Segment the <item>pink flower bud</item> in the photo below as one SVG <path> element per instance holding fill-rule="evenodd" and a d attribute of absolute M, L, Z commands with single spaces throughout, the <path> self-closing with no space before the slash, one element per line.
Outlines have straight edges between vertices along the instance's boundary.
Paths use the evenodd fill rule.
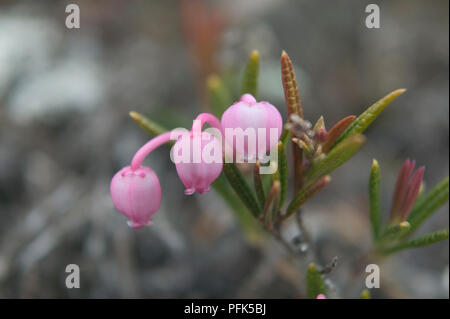
<path fill-rule="evenodd" d="M 149 167 L 141 166 L 133 171 L 130 166 L 126 166 L 114 175 L 111 181 L 110 188 L 111 197 L 114 204 L 118 211 L 124 215 L 129 219 L 128 224 L 130 227 L 137 228 L 151 224 L 151 216 L 159 209 L 161 202 L 161 190 L 160 183 L 156 174 Z"/>
<path fill-rule="evenodd" d="M 318 294 L 316 298 L 317 299 L 327 299 L 325 295 L 323 294 Z"/>
<path fill-rule="evenodd" d="M 282 131 L 282 118 L 277 108 L 267 102 L 257 102 L 251 94 L 244 94 L 239 101 L 234 104 L 227 109 L 222 116 L 221 121 L 223 131 L 225 135 L 225 140 L 228 145 L 232 146 L 236 153 L 240 153 L 237 147 L 237 139 L 242 138 L 241 141 L 244 145 L 243 150 L 244 154 L 239 154 L 250 159 L 258 157 L 264 154 L 277 144 Z M 227 134 L 227 129 L 236 129 L 238 128 L 244 130 L 251 129 L 250 135 L 252 138 L 245 134 L 241 134 L 235 137 Z M 258 129 L 264 129 L 262 136 L 265 136 L 265 141 L 258 140 Z M 270 128 L 276 129 L 276 139 L 270 139 Z M 236 134 L 239 131 L 235 130 Z"/>
<path fill-rule="evenodd" d="M 328 137 L 328 133 L 325 128 L 321 128 L 317 130 L 314 135 L 314 139 L 319 142 L 322 143 L 326 141 Z"/>
<path fill-rule="evenodd" d="M 184 134 L 178 139 L 173 148 L 173 161 L 175 162 L 178 175 L 186 188 L 184 194 L 190 195 L 196 192 L 200 194 L 210 191 L 210 184 L 216 180 L 220 174 L 223 166 L 222 153 L 222 145 L 214 136 L 206 132 L 200 132 L 194 133 L 192 132 Z"/>
<path fill-rule="evenodd" d="M 406 159 L 398 175 L 393 196 L 391 212 L 391 222 L 398 222 L 405 221 L 411 210 L 418 195 L 422 181 L 425 168 L 423 166 L 418 168 L 414 173 L 416 162 Z"/>

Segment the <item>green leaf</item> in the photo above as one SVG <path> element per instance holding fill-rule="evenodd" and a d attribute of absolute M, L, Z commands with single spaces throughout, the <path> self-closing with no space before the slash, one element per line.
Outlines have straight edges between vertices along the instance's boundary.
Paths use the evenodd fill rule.
<path fill-rule="evenodd" d="M 380 245 L 383 245 L 387 243 L 391 242 L 400 238 L 407 234 L 407 233 L 410 229 L 410 223 L 406 221 L 400 222 L 402 223 L 392 225 L 386 228 L 383 233 L 382 233 L 378 239 Z"/>
<path fill-rule="evenodd" d="M 242 84 L 241 95 L 248 93 L 252 95 L 257 99 L 258 87 L 259 61 L 259 53 L 256 49 L 250 54 L 246 68 L 244 72 L 243 80 Z"/>
<path fill-rule="evenodd" d="M 230 93 L 227 88 L 224 84 L 222 80 L 216 75 L 211 75 L 207 80 L 208 95 L 211 108 L 213 114 L 220 117 L 223 113 L 232 103 L 232 98 Z"/>
<path fill-rule="evenodd" d="M 244 177 L 240 171 L 235 164 L 231 163 L 223 163 L 223 171 L 228 180 L 235 192 L 251 212 L 253 216 L 257 217 L 261 214 L 261 210 L 256 199 Z"/>
<path fill-rule="evenodd" d="M 288 140 L 290 135 L 290 131 L 286 129 L 283 129 L 282 134 L 280 138 L 280 140 L 285 146 Z"/>
<path fill-rule="evenodd" d="M 322 159 L 314 162 L 312 168 L 308 171 L 306 175 L 307 181 L 314 181 L 330 173 L 351 158 L 361 147 L 365 141 L 365 137 L 361 135 L 355 135 L 348 138 L 333 149 Z"/>
<path fill-rule="evenodd" d="M 280 183 L 279 181 L 275 181 L 272 186 L 267 197 L 263 210 L 263 215 L 264 223 L 267 229 L 272 229 L 274 219 L 275 219 L 277 215 L 280 196 Z"/>
<path fill-rule="evenodd" d="M 307 201 L 311 198 L 326 186 L 330 182 L 331 178 L 328 174 L 314 183 L 308 185 L 304 187 L 298 192 L 294 198 L 290 203 L 283 218 L 284 220 L 290 216 Z"/>
<path fill-rule="evenodd" d="M 129 114 L 132 119 L 136 121 L 139 125 L 141 127 L 146 131 L 153 136 L 155 136 L 163 133 L 167 131 L 165 128 L 158 124 L 141 114 L 137 112 L 131 111 Z"/>
<path fill-rule="evenodd" d="M 350 136 L 359 134 L 363 133 L 368 126 L 374 121 L 390 102 L 391 102 L 397 97 L 406 91 L 405 89 L 399 89 L 390 93 L 378 101 L 367 109 L 351 123 L 343 133 L 337 139 L 331 147 L 331 149 L 337 146 L 341 142 Z"/>
<path fill-rule="evenodd" d="M 326 295 L 326 286 L 321 274 L 313 263 L 311 263 L 308 268 L 306 276 L 306 283 L 307 297 L 313 299 L 314 299 L 318 296 L 316 295 L 322 294 Z"/>
<path fill-rule="evenodd" d="M 434 212 L 448 201 L 449 197 L 449 177 L 446 177 L 432 189 L 425 194 L 419 197 L 416 201 L 407 220 L 411 224 L 411 228 L 410 232 L 413 232 L 423 222 Z"/>
<path fill-rule="evenodd" d="M 262 207 L 264 205 L 266 201 L 263 183 L 262 180 L 260 173 L 260 162 L 258 161 L 255 163 L 253 175 L 254 185 L 257 197 Z"/>
<path fill-rule="evenodd" d="M 421 247 L 429 245 L 449 238 L 449 229 L 444 229 L 446 230 L 441 230 L 426 234 L 418 237 L 412 240 L 402 243 L 384 251 L 383 254 L 390 254 L 404 249 Z"/>
<path fill-rule="evenodd" d="M 379 236 L 381 222 L 380 199 L 380 170 L 378 162 L 374 158 L 372 166 L 369 183 L 370 210 L 370 217 L 373 234 L 375 241 Z"/>
<path fill-rule="evenodd" d="M 279 142 L 278 143 L 278 168 L 280 180 L 281 188 L 279 207 L 281 207 L 284 203 L 286 196 L 287 189 L 288 185 L 288 169 L 286 156 L 286 152 L 284 146 L 284 145 L 281 141 Z"/>
<path fill-rule="evenodd" d="M 232 210 L 244 232 L 247 238 L 251 241 L 255 241 L 260 238 L 262 231 L 261 227 L 249 212 L 246 206 L 234 195 L 232 190 L 223 173 L 210 186 L 223 198 L 226 203 Z"/>

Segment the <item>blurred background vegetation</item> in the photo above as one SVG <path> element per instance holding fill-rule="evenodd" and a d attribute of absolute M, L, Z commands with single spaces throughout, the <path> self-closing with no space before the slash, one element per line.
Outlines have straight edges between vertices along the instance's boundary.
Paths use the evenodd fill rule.
<path fill-rule="evenodd" d="M 333 174 L 333 181 L 325 190 L 305 205 L 305 224 L 312 230 L 319 263 L 325 264 L 334 256 L 339 256 L 339 264 L 329 277 L 341 297 L 357 297 L 364 285 L 364 280 L 352 276 L 353 261 L 370 247 L 367 185 L 373 157 L 380 161 L 382 174 L 382 199 L 387 217 L 397 171 L 407 156 L 426 166 L 425 184 L 431 186 L 449 174 L 449 10 L 447 1 L 370 1 L 379 4 L 381 11 L 381 29 L 367 29 L 364 24 L 366 3 L 362 1 L 232 0 L 128 1 L 124 0 L 72 1 L 4 1 L 0 2 L 0 298 L 15 297 L 61 298 L 200 297 L 295 298 L 304 297 L 304 269 L 297 267 L 281 246 L 269 239 L 263 245 L 248 241 L 230 210 L 218 195 L 212 192 L 201 196 L 186 196 L 165 148 L 156 151 L 146 160 L 159 176 L 163 192 L 162 208 L 155 216 L 155 226 L 135 231 L 126 226 L 124 217 L 115 211 L 109 196 L 109 181 L 115 171 L 128 163 L 136 150 L 149 138 L 127 114 L 133 109 L 169 127 L 188 127 L 198 112 L 209 110 L 207 86 L 218 73 L 234 95 L 238 92 L 242 72 L 250 52 L 256 48 L 261 54 L 259 98 L 278 106 L 286 121 L 279 63 L 281 51 L 286 50 L 294 62 L 306 118 L 314 122 L 323 114 L 328 128 L 345 115 L 361 113 L 368 106 L 392 90 L 403 87 L 409 90 L 392 104 L 367 131 L 368 142 L 360 153 Z M 383 263 L 381 289 L 372 292 L 373 297 L 448 298 L 449 249 L 448 240 L 425 248 L 403 252 Z M 81 12 L 81 29 L 65 28 L 65 6 L 70 3 L 79 4 Z M 65 288 L 66 264 L 79 264 L 81 271 L 81 289 Z M 419 230 L 426 232 L 449 224 L 448 203 Z"/>

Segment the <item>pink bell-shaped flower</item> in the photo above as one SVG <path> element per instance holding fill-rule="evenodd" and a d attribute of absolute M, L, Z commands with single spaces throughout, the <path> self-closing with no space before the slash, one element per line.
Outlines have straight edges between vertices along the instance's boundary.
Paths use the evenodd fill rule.
<path fill-rule="evenodd" d="M 219 140 L 212 135 L 206 132 L 193 133 L 192 131 L 182 135 L 175 144 L 172 150 L 172 160 L 175 162 L 178 175 L 186 188 L 184 194 L 190 195 L 196 192 L 201 194 L 209 191 L 211 183 L 218 178 L 222 170 L 223 165 L 222 154 L 222 146 Z"/>
<path fill-rule="evenodd" d="M 128 224 L 130 227 L 137 228 L 151 224 L 151 216 L 159 209 L 161 202 L 161 189 L 159 180 L 156 174 L 149 167 L 141 166 L 133 171 L 130 166 L 126 166 L 114 175 L 110 184 L 110 191 L 113 202 L 118 211 L 124 215 L 129 219 Z"/>
<path fill-rule="evenodd" d="M 257 102 L 251 94 L 244 94 L 239 101 L 235 103 L 226 110 L 222 116 L 221 121 L 222 128 L 225 135 L 225 140 L 228 145 L 233 147 L 236 155 L 249 159 L 259 158 L 262 156 L 276 145 L 282 133 L 282 118 L 277 108 L 265 101 Z M 271 138 L 271 129 L 273 132 Z M 232 130 L 234 133 L 230 134 Z"/>

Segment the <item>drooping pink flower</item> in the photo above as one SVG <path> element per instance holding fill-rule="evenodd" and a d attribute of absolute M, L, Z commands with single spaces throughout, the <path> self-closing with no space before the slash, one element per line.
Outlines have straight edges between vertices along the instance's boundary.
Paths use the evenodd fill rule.
<path fill-rule="evenodd" d="M 210 191 L 210 184 L 216 180 L 220 174 L 223 166 L 222 153 L 222 146 L 219 140 L 212 135 L 206 132 L 200 132 L 196 133 L 190 132 L 182 135 L 175 144 L 172 150 L 172 156 L 175 163 L 178 175 L 186 188 L 185 194 L 190 195 L 196 192 L 200 194 Z"/>
<path fill-rule="evenodd" d="M 156 174 L 148 167 L 142 166 L 142 162 L 151 151 L 170 140 L 171 132 L 166 132 L 152 139 L 139 149 L 132 159 L 131 165 L 123 168 L 115 174 L 110 183 L 110 192 L 113 203 L 118 210 L 129 219 L 128 224 L 130 227 L 137 228 L 150 225 L 152 216 L 159 209 L 161 202 L 161 189 L 159 180 Z"/>
<path fill-rule="evenodd" d="M 318 294 L 316 298 L 317 299 L 327 299 L 325 295 L 323 294 Z"/>
<path fill-rule="evenodd" d="M 161 202 L 161 189 L 159 180 L 156 174 L 149 167 L 141 166 L 134 171 L 130 166 L 126 166 L 114 175 L 110 184 L 110 191 L 113 202 L 118 211 L 124 215 L 129 219 L 128 224 L 130 227 L 137 228 L 151 224 L 151 217 L 159 209 Z"/>
<path fill-rule="evenodd" d="M 411 161 L 408 158 L 404 163 L 398 175 L 392 200 L 391 217 L 391 222 L 401 222 L 406 220 L 411 210 L 418 195 L 422 182 L 424 171 L 425 170 L 424 166 L 420 167 L 413 173 L 416 164 L 415 160 Z"/>
<path fill-rule="evenodd" d="M 222 116 L 221 121 L 222 128 L 225 135 L 225 142 L 232 147 L 237 155 L 250 159 L 259 158 L 276 145 L 281 135 L 282 129 L 282 118 L 276 107 L 266 101 L 257 102 L 251 94 L 244 94 L 239 101 L 234 104 L 227 109 Z M 248 129 L 247 133 L 241 134 L 235 136 L 228 134 L 227 130 L 233 129 L 237 135 L 240 130 L 245 131 Z M 272 128 L 275 132 L 275 138 L 271 139 L 269 134 Z M 259 134 L 258 129 L 262 129 L 263 134 Z M 259 136 L 263 136 L 264 140 L 259 139 Z M 239 144 L 244 146 L 240 149 Z M 238 139 L 242 139 L 238 142 Z"/>

